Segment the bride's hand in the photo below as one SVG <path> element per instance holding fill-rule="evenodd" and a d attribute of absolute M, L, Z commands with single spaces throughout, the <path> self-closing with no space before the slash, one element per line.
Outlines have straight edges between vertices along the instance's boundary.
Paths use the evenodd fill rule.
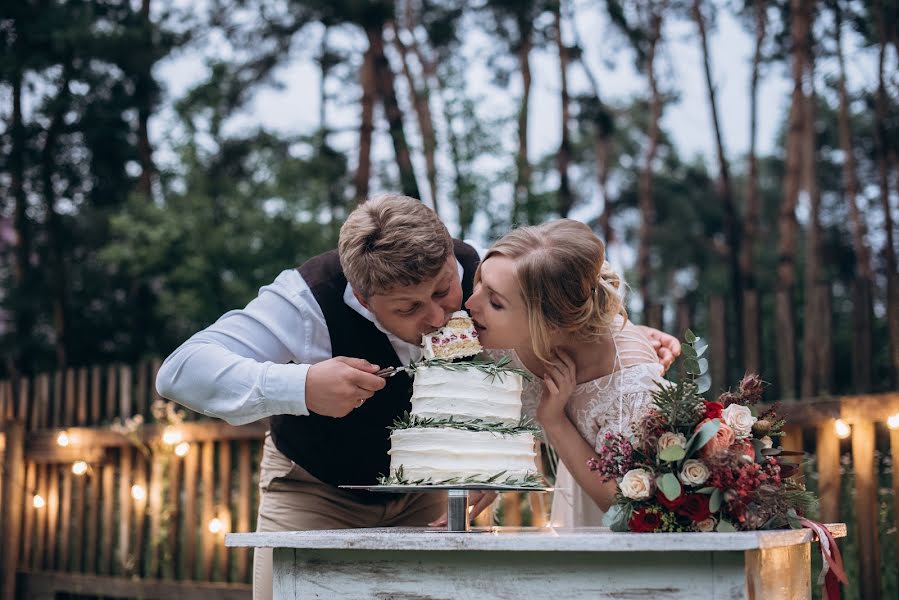
<path fill-rule="evenodd" d="M 544 390 L 536 414 L 537 421 L 545 427 L 565 417 L 565 407 L 576 386 L 576 368 L 573 358 L 564 351 L 553 351 L 553 359 L 549 364 L 544 375 Z"/>

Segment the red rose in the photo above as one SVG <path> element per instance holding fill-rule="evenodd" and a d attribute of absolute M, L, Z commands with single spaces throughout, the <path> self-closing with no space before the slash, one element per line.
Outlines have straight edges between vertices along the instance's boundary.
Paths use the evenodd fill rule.
<path fill-rule="evenodd" d="M 661 518 L 658 512 L 652 512 L 645 508 L 641 508 L 634 511 L 628 522 L 628 527 L 631 532 L 651 532 L 656 530 L 661 524 Z"/>
<path fill-rule="evenodd" d="M 689 494 L 683 501 L 677 510 L 678 514 L 688 517 L 695 522 L 699 522 L 708 518 L 711 514 L 709 508 L 710 496 L 705 494 Z"/>
<path fill-rule="evenodd" d="M 720 402 L 715 402 L 703 401 L 705 408 L 705 418 L 709 419 L 720 418 L 724 407 Z"/>
<path fill-rule="evenodd" d="M 675 500 L 669 500 L 659 489 L 656 493 L 655 498 L 659 503 L 667 509 L 671 511 L 675 511 L 683 502 L 685 497 L 684 494 L 680 494 Z"/>

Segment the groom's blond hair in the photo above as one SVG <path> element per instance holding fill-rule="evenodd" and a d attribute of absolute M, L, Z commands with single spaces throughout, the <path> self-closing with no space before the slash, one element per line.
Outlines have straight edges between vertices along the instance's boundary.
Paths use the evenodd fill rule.
<path fill-rule="evenodd" d="M 627 314 L 622 296 L 619 292 L 623 282 L 620 277 L 605 259 L 605 246 L 587 225 L 570 219 L 562 219 L 537 226 L 522 227 L 511 231 L 493 245 L 485 255 L 484 262 L 492 256 L 503 256 L 513 260 L 520 291 L 527 310 L 532 348 L 539 359 L 549 362 L 551 352 L 551 331 L 555 329 L 574 335 L 578 339 L 590 341 L 612 334 L 612 325 L 619 314 L 626 322 Z"/>
<path fill-rule="evenodd" d="M 392 194 L 372 197 L 352 211 L 340 230 L 338 245 L 339 259 L 346 278 L 354 290 L 365 299 L 375 294 L 386 293 L 398 287 L 416 285 L 437 276 L 453 251 L 453 241 L 447 229 L 435 212 L 420 201 L 407 196 Z"/>

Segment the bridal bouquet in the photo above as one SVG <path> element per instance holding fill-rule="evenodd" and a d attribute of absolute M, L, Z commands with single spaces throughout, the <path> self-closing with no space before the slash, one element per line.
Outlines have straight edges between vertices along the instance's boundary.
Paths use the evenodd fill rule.
<path fill-rule="evenodd" d="M 706 358 L 707 344 L 687 329 L 683 351 L 686 376 L 678 383 L 665 382 L 653 394 L 653 406 L 633 428 L 632 435 L 607 433 L 597 459 L 592 459 L 589 466 L 605 481 L 617 481 L 616 502 L 605 515 L 604 524 L 616 531 L 649 532 L 727 532 L 804 526 L 801 520 L 816 509 L 817 499 L 799 483 L 788 478 L 797 471 L 798 465 L 782 462 L 783 457 L 800 454 L 775 447 L 774 440 L 781 436 L 784 423 L 772 408 L 757 410 L 766 384 L 756 375 L 745 375 L 736 391 L 727 391 L 711 402 L 702 396 L 711 386 Z"/>

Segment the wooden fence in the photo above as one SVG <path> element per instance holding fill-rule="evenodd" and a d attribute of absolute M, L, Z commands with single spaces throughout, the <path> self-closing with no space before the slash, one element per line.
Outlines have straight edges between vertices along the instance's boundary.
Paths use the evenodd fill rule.
<path fill-rule="evenodd" d="M 73 370 L 21 381 L 16 390 L 9 382 L 0 382 L 0 448 L 4 467 L 0 504 L 3 543 L 0 547 L 0 597 L 55 598 L 57 593 L 124 598 L 249 598 L 252 556 L 246 549 L 225 549 L 222 537 L 226 531 L 254 531 L 258 492 L 258 468 L 265 423 L 234 428 L 218 420 L 187 421 L 174 427 L 151 422 L 153 402 L 159 400 L 153 388 L 158 363 Z M 899 464 L 899 429 L 886 429 L 886 420 L 899 412 L 899 393 L 812 400 L 782 405 L 781 412 L 792 424 L 783 444 L 814 454 L 815 478 L 823 520 L 850 522 L 851 566 L 859 598 L 881 598 L 881 574 L 899 571 L 899 552 L 893 564 L 881 564 L 886 530 L 895 531 L 899 505 L 892 512 L 892 522 L 879 528 L 880 502 L 875 449 L 892 454 L 893 465 Z M 505 494 L 498 507 L 501 525 L 544 525 L 547 519 L 548 498 L 540 494 Z M 842 456 L 850 455 L 855 491 L 853 504 L 840 505 Z M 110 425 L 139 414 L 146 423 L 125 434 Z M 840 440 L 834 426 L 839 418 L 851 428 L 851 439 Z M 899 476 L 892 473 L 892 501 L 899 499 Z M 484 513 L 479 523 L 488 524 L 492 516 Z M 176 439 L 164 435 L 177 431 Z"/>

